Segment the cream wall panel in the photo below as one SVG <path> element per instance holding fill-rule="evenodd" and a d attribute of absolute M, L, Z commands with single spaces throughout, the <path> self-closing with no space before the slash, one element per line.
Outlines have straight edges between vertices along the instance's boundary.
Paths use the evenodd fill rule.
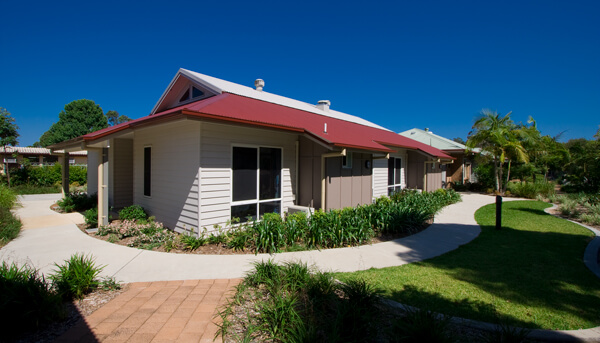
<path fill-rule="evenodd" d="M 200 162 L 200 122 L 194 121 L 181 120 L 157 126 L 136 130 L 133 149 L 134 163 L 134 202 L 148 209 L 151 215 L 156 216 L 157 220 L 163 222 L 166 226 L 179 232 L 198 226 L 198 173 Z M 151 197 L 143 196 L 143 181 L 144 149 L 147 145 L 152 148 L 151 165 Z"/>

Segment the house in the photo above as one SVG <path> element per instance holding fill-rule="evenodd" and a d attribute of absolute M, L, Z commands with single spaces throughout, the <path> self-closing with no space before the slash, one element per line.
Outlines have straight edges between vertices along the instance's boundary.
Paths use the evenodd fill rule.
<path fill-rule="evenodd" d="M 474 159 L 473 158 L 473 153 L 466 152 L 467 147 L 465 145 L 435 134 L 428 129 L 423 130 L 416 128 L 408 130 L 398 134 L 434 147 L 441 150 L 447 154 L 455 158 L 453 163 L 445 164 L 443 168 L 442 186 L 445 187 L 450 183 L 457 183 L 476 182 L 476 177 L 473 170 Z M 476 153 L 480 151 L 479 149 L 472 150 Z"/>
<path fill-rule="evenodd" d="M 263 91 L 264 81 L 256 79 L 254 88 L 241 85 L 180 68 L 148 116 L 107 128 L 52 146 L 51 149 L 64 149 L 66 156 L 71 150 L 88 150 L 88 193 L 99 192 L 99 224 L 106 223 L 109 206 L 119 208 L 133 204 L 141 205 L 165 225 L 179 232 L 193 228 L 212 229 L 214 225 L 223 225 L 232 218 L 258 217 L 265 213 L 317 209 L 327 210 L 370 203 L 376 198 L 407 186 L 407 178 L 421 178 L 420 189 L 435 190 L 427 181 L 422 167 L 450 161 L 452 157 L 433 147 L 402 136 L 361 118 L 333 110 L 329 101 L 324 100 L 313 105 Z M 411 169 L 411 159 L 417 160 L 420 168 Z"/>
<path fill-rule="evenodd" d="M 1 171 L 3 174 L 7 165 L 10 168 L 17 168 L 27 162 L 31 165 L 35 166 L 52 165 L 56 163 L 63 164 L 62 160 L 64 152 L 60 150 L 56 151 L 52 154 L 50 149 L 33 147 L 17 147 L 7 146 L 5 152 L 4 147 L 0 147 L 0 154 L 4 165 Z M 69 154 L 69 165 L 87 165 L 87 151 L 77 151 Z"/>

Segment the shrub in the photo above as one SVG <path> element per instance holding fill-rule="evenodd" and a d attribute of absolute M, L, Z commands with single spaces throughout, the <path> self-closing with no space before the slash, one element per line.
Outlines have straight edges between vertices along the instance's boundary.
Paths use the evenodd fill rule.
<path fill-rule="evenodd" d="M 11 184 L 16 186 L 20 185 L 43 186 L 54 186 L 62 182 L 62 166 L 57 163 L 51 166 L 44 165 L 40 166 L 32 166 L 30 165 L 19 168 L 11 169 Z M 81 185 L 87 184 L 87 167 L 79 166 L 69 166 L 69 182 L 72 183 L 76 182 Z"/>
<path fill-rule="evenodd" d="M 50 284 L 33 268 L 27 265 L 19 267 L 13 263 L 2 262 L 0 269 L 0 292 L 2 299 L 0 303 L 0 311 L 3 315 L 0 321 L 0 331 L 4 339 L 8 339 L 30 330 L 40 328 L 49 323 L 56 320 L 62 320 L 65 316 L 65 310 L 60 297 L 52 291 Z"/>
<path fill-rule="evenodd" d="M 577 207 L 578 205 L 577 201 L 569 199 L 566 199 L 565 201 L 558 206 L 558 210 L 564 215 L 570 217 L 574 217 L 578 215 L 579 211 Z"/>
<path fill-rule="evenodd" d="M 162 223 L 158 223 L 153 221 L 143 221 L 126 220 L 122 221 L 115 221 L 106 226 L 100 226 L 96 234 L 101 236 L 112 235 L 119 239 L 134 237 L 134 240 L 128 246 L 149 249 L 165 244 L 171 246 L 172 248 L 175 237 L 175 233 L 163 227 Z"/>
<path fill-rule="evenodd" d="M 74 299 L 81 299 L 86 294 L 97 288 L 99 284 L 98 276 L 104 267 L 95 265 L 94 259 L 91 255 L 87 256 L 77 253 L 71 256 L 69 260 L 65 260 L 65 264 L 61 265 L 55 264 L 57 270 L 50 277 L 57 292 L 62 298 L 67 300 Z"/>
<path fill-rule="evenodd" d="M 511 327 L 503 322 L 495 327 L 492 331 L 483 333 L 480 337 L 480 341 L 483 343 L 515 343 L 528 342 L 527 337 L 531 331 L 531 330 L 524 328 Z"/>
<path fill-rule="evenodd" d="M 406 309 L 406 313 L 403 317 L 396 321 L 394 326 L 393 341 L 400 342 L 454 342 L 457 340 L 451 335 L 450 328 L 450 317 L 438 315 L 430 311 L 419 309 Z"/>
<path fill-rule="evenodd" d="M 97 222 L 98 216 L 98 209 L 99 208 L 95 207 L 93 208 L 88 210 L 84 212 L 85 223 L 90 227 L 94 228 L 98 226 L 98 220 Z"/>
<path fill-rule="evenodd" d="M 121 220 L 144 220 L 148 218 L 147 214 L 146 213 L 143 208 L 139 205 L 131 205 L 133 206 L 126 207 L 121 210 L 118 212 L 120 221 Z"/>
<path fill-rule="evenodd" d="M 89 195 L 82 192 L 71 192 L 61 199 L 57 203 L 61 210 L 65 212 L 72 212 L 76 211 L 78 212 L 87 210 L 97 206 L 97 194 Z"/>
<path fill-rule="evenodd" d="M 600 214 L 581 214 L 579 217 L 579 219 L 583 222 L 587 224 L 594 225 L 600 225 Z"/>
<path fill-rule="evenodd" d="M 22 222 L 9 210 L 17 203 L 17 196 L 11 189 L 4 185 L 0 185 L 0 247 L 6 244 L 10 241 L 18 236 L 22 227 Z"/>
<path fill-rule="evenodd" d="M 532 199 L 536 198 L 537 195 L 548 197 L 555 193 L 555 183 L 553 182 L 541 180 L 538 180 L 534 182 L 510 182 L 507 187 L 510 192 L 518 197 L 522 197 Z"/>

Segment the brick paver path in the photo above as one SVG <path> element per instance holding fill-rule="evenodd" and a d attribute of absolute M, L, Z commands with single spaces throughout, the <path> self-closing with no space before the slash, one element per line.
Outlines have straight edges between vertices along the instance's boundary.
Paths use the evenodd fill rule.
<path fill-rule="evenodd" d="M 242 279 L 219 279 L 215 280 L 201 280 L 142 282 L 130 284 L 129 289 L 96 311 L 58 338 L 55 342 L 212 342 L 218 329 L 214 317 L 218 309 L 235 291 L 234 286 L 240 283 Z"/>

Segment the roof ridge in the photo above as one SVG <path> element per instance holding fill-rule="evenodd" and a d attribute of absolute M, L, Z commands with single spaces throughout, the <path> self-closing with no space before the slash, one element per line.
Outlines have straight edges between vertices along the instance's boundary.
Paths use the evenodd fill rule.
<path fill-rule="evenodd" d="M 391 130 L 362 118 L 354 115 L 335 110 L 331 110 L 326 111 L 319 109 L 316 105 L 295 99 L 264 91 L 258 91 L 254 88 L 200 73 L 186 69 L 181 68 L 179 72 L 195 81 L 207 86 L 205 83 L 209 83 L 217 91 L 243 96 L 257 100 L 305 111 L 324 116 L 347 121 L 371 127 L 382 129 L 387 131 Z"/>

